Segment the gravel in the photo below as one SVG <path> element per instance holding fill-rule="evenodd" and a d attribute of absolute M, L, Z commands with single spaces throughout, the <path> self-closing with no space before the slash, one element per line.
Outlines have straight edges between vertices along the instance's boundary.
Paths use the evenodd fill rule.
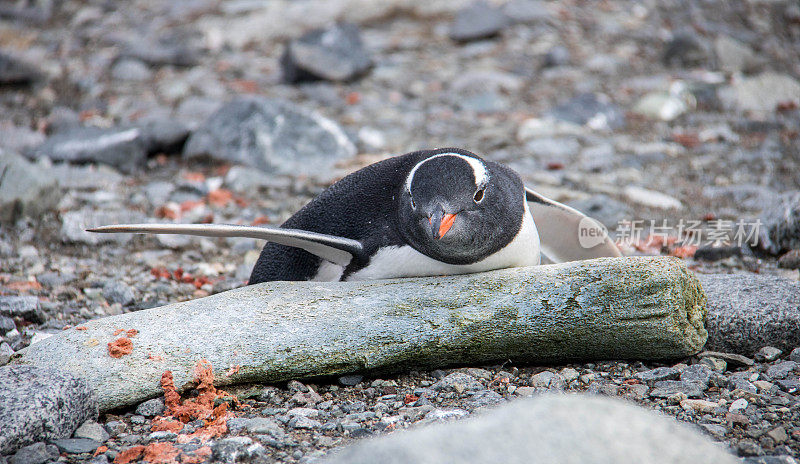
<path fill-rule="evenodd" d="M 531 366 L 498 359 L 501 364 L 412 371 L 386 378 L 369 371 L 341 378 L 302 380 L 309 391 L 280 385 L 228 386 L 244 406 L 231 412 L 245 424 L 205 443 L 178 443 L 179 434 L 152 435 L 151 417 L 133 407 L 97 417 L 108 434 L 74 430 L 93 416 L 75 413 L 57 436 L 34 436 L 1 451 L 0 464 L 59 460 L 49 440 L 73 436 L 109 446 L 105 454 L 68 454 L 62 461 L 108 464 L 124 449 L 164 441 L 193 454 L 207 444 L 218 461 L 308 462 L 361 439 L 442 421 L 462 422 L 481 410 L 550 391 L 617 397 L 686 422 L 751 463 L 794 463 L 800 448 L 798 397 L 800 352 L 797 266 L 778 267 L 777 258 L 799 248 L 796 193 L 800 190 L 800 129 L 797 27 L 800 10 L 793 2 L 696 2 L 688 9 L 672 2 L 559 3 L 524 0 L 471 5 L 460 2 L 313 0 L 306 2 L 115 2 L 105 5 L 69 0 L 60 2 L 18 2 L 0 9 L 8 35 L 0 53 L 0 77 L 3 145 L 16 144 L 0 154 L 0 165 L 22 166 L 0 181 L 0 326 L 0 365 L 31 342 L 34 334 L 52 332 L 97 318 L 199 297 L 244 284 L 257 251 L 251 243 L 211 239 L 165 249 L 158 240 L 134 235 L 98 236 L 83 232 L 86 226 L 127 222 L 162 221 L 279 224 L 337 177 L 383 157 L 424 147 L 461 146 L 514 167 L 530 187 L 596 216 L 617 236 L 625 234 L 620 221 L 643 221 L 626 254 L 663 254 L 702 249 L 683 258 L 701 277 L 709 298 L 709 342 L 703 353 L 670 364 L 621 361 Z M 327 30 L 338 22 L 353 24 L 373 66 L 347 82 L 323 80 L 291 84 L 284 81 L 281 59 L 287 45 L 315 28 Z M 213 114 L 245 95 L 247 100 L 279 99 L 303 115 L 283 131 L 251 130 L 238 115 L 215 125 Z M 756 221 L 762 220 L 754 252 L 737 243 L 707 243 L 714 221 Z M 675 238 L 679 221 L 699 221 L 702 237 L 673 245 L 646 247 L 646 240 L 666 220 Z M 255 133 L 282 141 L 267 165 Z M 124 284 L 136 299 L 104 297 L 106 283 Z M 736 285 L 717 287 L 712 273 L 738 274 Z M 207 195 L 217 189 L 233 191 L 231 200 L 211 204 Z M 195 148 L 212 154 L 211 161 L 178 156 Z M 71 415 L 66 409 L 39 407 L 36 414 Z M 633 112 L 638 102 L 649 100 L 645 118 Z M 299 407 L 317 411 L 316 416 L 287 413 Z M 61 385 L 50 377 L 38 395 Z M 511 448 L 493 447 L 506 462 Z M 220 376 L 234 366 L 214 366 Z M 187 424 L 181 435 L 202 426 Z"/>

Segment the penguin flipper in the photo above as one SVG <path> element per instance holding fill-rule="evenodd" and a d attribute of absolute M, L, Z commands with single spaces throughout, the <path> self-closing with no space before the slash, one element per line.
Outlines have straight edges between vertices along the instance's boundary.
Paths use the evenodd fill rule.
<path fill-rule="evenodd" d="M 123 224 L 121 225 L 111 225 L 88 229 L 89 232 L 104 233 L 141 233 L 190 235 L 212 237 L 245 237 L 265 240 L 283 245 L 300 248 L 332 263 L 346 267 L 354 257 L 363 255 L 363 246 L 361 242 L 347 238 L 295 229 L 258 226 L 249 226 L 225 224 Z"/>
<path fill-rule="evenodd" d="M 622 256 L 620 250 L 608 235 L 605 228 L 598 222 L 573 208 L 545 197 L 526 187 L 526 199 L 540 238 L 540 246 L 543 254 L 555 263 L 606 257 L 617 257 Z"/>

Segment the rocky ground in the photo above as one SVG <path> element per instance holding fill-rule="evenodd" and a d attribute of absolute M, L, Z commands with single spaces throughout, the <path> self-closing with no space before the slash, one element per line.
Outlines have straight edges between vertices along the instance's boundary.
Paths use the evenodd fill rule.
<path fill-rule="evenodd" d="M 797 282 L 800 246 L 800 152 L 800 7 L 792 1 L 682 2 L 547 2 L 519 0 L 467 10 L 464 2 L 394 0 L 382 2 L 304 0 L 267 2 L 203 0 L 113 2 L 109 1 L 20 1 L 0 6 L 0 351 L 0 364 L 32 342 L 90 319 L 204 296 L 243 285 L 262 245 L 254 240 L 90 235 L 82 228 L 117 222 L 171 221 L 279 224 L 330 183 L 350 171 L 390 155 L 428 147 L 459 146 L 514 167 L 532 188 L 596 216 L 623 240 L 626 254 L 668 253 L 681 257 L 698 273 L 771 273 Z M 791 463 L 800 450 L 799 351 L 766 347 L 757 352 L 704 354 L 675 363 L 606 362 L 556 366 L 495 365 L 376 378 L 349 377 L 234 389 L 241 403 L 227 422 L 229 433 L 206 442 L 177 443 L 182 461 L 222 460 L 308 461 L 343 443 L 417 424 L 458 419 L 480 408 L 545 391 L 576 391 L 627 398 L 692 424 L 750 462 Z M 163 400 L 151 400 L 132 410 L 104 414 L 78 429 L 73 440 L 37 445 L 1 459 L 20 464 L 59 461 L 125 462 L 118 454 L 137 445 L 172 442 L 202 425 L 190 421 L 180 430 L 153 431 L 152 417 L 163 412 Z M 759 236 L 759 247 L 737 246 L 737 239 Z M 316 27 L 328 27 L 326 34 L 303 34 Z M 330 29 L 335 18 L 354 24 Z M 290 123 L 274 125 L 275 115 Z"/>

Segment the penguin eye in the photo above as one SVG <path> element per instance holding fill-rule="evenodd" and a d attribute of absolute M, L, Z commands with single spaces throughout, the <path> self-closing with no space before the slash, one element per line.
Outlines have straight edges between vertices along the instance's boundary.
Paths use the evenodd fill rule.
<path fill-rule="evenodd" d="M 480 203 L 483 199 L 484 197 L 485 187 L 476 191 L 474 198 L 475 203 Z"/>

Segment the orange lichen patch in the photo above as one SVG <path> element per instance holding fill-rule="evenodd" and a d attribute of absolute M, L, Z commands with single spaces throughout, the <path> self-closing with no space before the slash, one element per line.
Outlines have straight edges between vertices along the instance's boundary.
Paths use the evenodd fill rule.
<path fill-rule="evenodd" d="M 184 425 L 182 422 L 166 417 L 160 417 L 160 416 L 153 419 L 151 423 L 151 431 L 167 431 L 177 433 L 183 429 Z"/>
<path fill-rule="evenodd" d="M 163 357 L 159 355 L 148 354 L 148 358 L 147 359 L 151 361 L 156 361 L 160 362 L 163 361 Z"/>
<path fill-rule="evenodd" d="M 144 451 L 144 461 L 154 464 L 168 464 L 177 462 L 177 458 L 181 451 L 173 446 L 170 442 L 155 442 L 157 443 L 152 443 L 147 446 Z"/>
<path fill-rule="evenodd" d="M 137 329 L 130 329 L 126 331 L 126 335 L 130 338 L 132 338 L 139 334 Z"/>
<path fill-rule="evenodd" d="M 183 174 L 183 178 L 188 181 L 193 182 L 205 182 L 206 177 L 203 173 L 199 172 L 192 171 L 188 171 Z"/>
<path fill-rule="evenodd" d="M 109 355 L 114 358 L 119 358 L 125 355 L 131 354 L 133 347 L 132 341 L 126 337 L 122 337 L 112 342 L 108 342 L 108 347 Z"/>
<path fill-rule="evenodd" d="M 207 197 L 210 204 L 216 206 L 223 207 L 233 200 L 233 194 L 230 190 L 224 189 L 217 189 L 209 192 Z"/>
<path fill-rule="evenodd" d="M 30 281 L 21 281 L 11 282 L 3 285 L 9 290 L 21 292 L 37 291 L 42 290 L 41 284 L 35 280 Z"/>
<path fill-rule="evenodd" d="M 104 445 L 98 447 L 93 456 L 95 456 L 95 457 L 108 451 L 108 447 Z"/>
<path fill-rule="evenodd" d="M 230 376 L 235 374 L 239 372 L 240 368 L 240 365 L 234 365 L 227 370 L 225 374 L 226 377 L 230 377 Z"/>
<path fill-rule="evenodd" d="M 75 330 L 81 331 L 85 331 L 89 329 L 85 326 L 77 326 L 79 327 L 75 327 Z"/>
<path fill-rule="evenodd" d="M 186 200 L 180 204 L 180 212 L 183 213 L 191 210 L 205 205 L 205 202 L 201 200 Z"/>
<path fill-rule="evenodd" d="M 670 251 L 670 255 L 683 259 L 695 257 L 694 256 L 698 248 L 697 246 L 688 245 L 684 246 L 677 247 Z"/>
<path fill-rule="evenodd" d="M 155 211 L 155 216 L 159 218 L 164 218 L 174 220 L 178 219 L 180 215 L 180 207 L 176 204 L 167 204 L 158 207 Z"/>
<path fill-rule="evenodd" d="M 256 226 L 261 225 L 268 224 L 272 221 L 266 216 L 259 216 L 251 222 L 251 226 Z"/>
<path fill-rule="evenodd" d="M 233 415 L 227 411 L 228 403 L 222 403 L 214 407 L 215 399 L 231 396 L 225 392 L 216 388 L 213 384 L 214 379 L 213 368 L 207 360 L 200 360 L 195 367 L 194 374 L 197 384 L 195 388 L 199 393 L 195 398 L 182 400 L 176 389 L 171 371 L 164 372 L 161 379 L 161 386 L 164 391 L 165 399 L 166 414 L 183 423 L 195 420 L 204 420 L 206 424 L 190 435 L 178 435 L 178 443 L 185 443 L 197 437 L 202 441 L 223 435 L 227 432 L 227 420 Z M 159 418 L 159 426 L 166 426 L 165 418 Z M 233 401 L 239 403 L 234 396 Z"/>
<path fill-rule="evenodd" d="M 145 451 L 145 447 L 141 445 L 137 445 L 119 452 L 114 460 L 114 464 L 127 464 L 131 462 L 139 459 Z"/>
<path fill-rule="evenodd" d="M 186 464 L 199 464 L 207 460 L 208 457 L 211 456 L 212 452 L 211 448 L 208 446 L 202 446 L 190 454 L 182 453 L 180 457 L 181 463 Z"/>
<path fill-rule="evenodd" d="M 113 336 L 116 336 L 124 332 L 124 329 L 116 329 L 113 334 Z"/>

